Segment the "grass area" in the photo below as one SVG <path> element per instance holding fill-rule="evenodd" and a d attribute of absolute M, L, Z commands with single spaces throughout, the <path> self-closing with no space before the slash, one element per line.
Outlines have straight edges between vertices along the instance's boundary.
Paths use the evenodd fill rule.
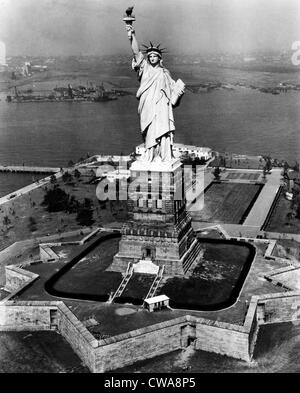
<path fill-rule="evenodd" d="M 265 245 L 258 245 L 256 258 L 252 265 L 238 302 L 236 302 L 233 306 L 220 311 L 192 311 L 197 308 L 193 305 L 188 312 L 181 310 L 167 310 L 150 313 L 138 307 L 131 305 L 127 305 L 102 303 L 98 296 L 97 301 L 88 301 L 69 298 L 63 300 L 75 315 L 82 321 L 94 317 L 98 322 L 100 326 L 95 327 L 95 334 L 100 335 L 109 335 L 111 336 L 178 317 L 187 314 L 242 325 L 247 311 L 247 303 L 253 295 L 272 293 L 285 292 L 282 288 L 275 286 L 268 281 L 256 279 L 267 272 L 270 272 L 277 268 L 287 266 L 277 261 L 269 261 L 264 259 L 263 256 L 265 249 Z M 54 300 L 59 299 L 54 296 L 49 295 L 44 289 L 45 282 L 56 272 L 65 267 L 64 262 L 54 263 L 40 264 L 27 267 L 27 269 L 40 275 L 40 279 L 35 282 L 15 299 L 22 300 Z M 209 259 L 204 266 L 208 269 L 210 265 L 224 254 L 223 250 L 217 251 L 215 246 L 211 252 L 206 254 Z M 213 285 L 214 279 L 220 277 L 221 271 L 216 278 L 213 271 L 207 273 L 199 271 L 204 281 L 211 280 Z M 96 286 L 99 281 L 97 277 L 93 277 L 93 273 L 90 269 L 90 277 L 85 281 L 85 287 L 91 282 Z M 227 259 L 235 258 L 238 264 L 239 254 L 231 251 L 227 253 Z M 131 313 L 126 313 L 128 308 L 134 311 Z M 82 249 L 83 251 L 84 246 L 75 246 Z M 105 282 L 105 275 L 101 275 L 101 276 Z M 108 300 L 106 296 L 102 301 Z M 125 312 L 123 315 L 122 313 L 125 307 Z M 211 241 L 205 240 L 209 244 Z M 79 283 L 81 279 L 79 276 Z"/>
<path fill-rule="evenodd" d="M 227 153 L 229 154 L 224 154 L 217 157 L 208 165 L 211 167 L 215 167 L 219 166 L 224 167 L 236 169 L 263 169 L 264 164 L 265 166 L 265 161 L 259 156 L 236 156 L 232 154 Z"/>
<path fill-rule="evenodd" d="M 243 180 L 256 181 L 259 179 L 260 175 L 260 173 L 248 173 L 232 172 L 228 172 L 226 178 L 226 179 L 231 180 Z"/>
<path fill-rule="evenodd" d="M 93 274 L 93 280 L 89 280 L 86 276 L 69 274 L 65 276 L 61 279 L 54 285 L 54 289 L 75 298 L 98 299 L 100 301 L 107 301 L 111 292 L 115 292 L 120 284 L 123 278 L 121 273 L 117 272 L 107 271 L 109 272 L 103 272 L 100 274 Z"/>
<path fill-rule="evenodd" d="M 92 296 L 102 301 L 108 300 L 109 295 L 112 291 L 115 292 L 122 280 L 122 273 L 106 271 L 104 270 L 112 263 L 113 257 L 118 251 L 119 238 L 106 240 L 96 247 L 64 274 L 60 277 L 54 285 L 54 290 L 70 294 L 70 296 L 74 295 L 74 297 L 80 296 L 84 297 L 88 296 Z"/>
<path fill-rule="evenodd" d="M 0 332 L 0 350 L 1 354 L 0 367 L 0 373 L 85 373 L 89 372 L 64 338 L 56 332 L 41 332 L 24 331 L 20 332 Z"/>
<path fill-rule="evenodd" d="M 142 304 L 144 299 L 149 291 L 155 277 L 155 275 L 139 273 L 134 273 L 129 281 L 122 294 L 121 297 L 115 299 L 116 302 L 121 303 L 130 303 L 138 305 Z"/>
<path fill-rule="evenodd" d="M 119 285 L 122 279 L 121 273 L 115 272 L 106 272 L 105 269 L 111 264 L 113 256 L 118 251 L 118 246 L 119 238 L 105 239 L 95 246 L 91 243 L 81 246 L 68 246 L 66 251 L 70 265 L 66 265 L 66 261 L 61 261 L 53 263 L 43 263 L 35 265 L 27 266 L 26 269 L 39 275 L 40 279 L 18 296 L 19 299 L 52 299 L 55 297 L 69 297 L 107 301 L 111 291 L 115 291 Z M 52 280 L 48 293 L 43 286 Z M 81 258 L 78 263 L 75 258 Z M 61 276 L 53 277 L 57 273 Z M 100 241 L 96 239 L 96 244 Z M 61 252 L 64 252 L 62 247 Z M 82 259 L 80 254 L 83 255 Z"/>
<path fill-rule="evenodd" d="M 285 190 L 281 189 L 280 193 L 272 212 L 264 229 L 265 231 L 274 232 L 291 233 L 300 234 L 300 219 L 293 217 L 289 217 L 293 210 L 291 204 L 292 202 L 286 199 L 284 195 Z"/>
<path fill-rule="evenodd" d="M 204 207 L 197 215 L 197 220 L 209 222 L 228 223 L 238 224 L 242 222 L 248 209 L 254 201 L 260 191 L 261 187 L 260 185 L 239 183 L 220 183 L 214 182 L 206 189 L 204 196 Z"/>
<path fill-rule="evenodd" d="M 239 244 L 231 244 L 227 242 L 213 243 L 203 241 L 201 244 L 204 251 L 203 258 L 194 268 L 190 277 L 186 278 L 177 277 L 169 278 L 159 290 L 159 294 L 164 294 L 170 297 L 170 306 L 175 308 L 208 310 L 219 309 L 231 305 L 235 301 L 246 275 L 241 273 L 247 272 L 252 259 L 249 248 Z"/>
<path fill-rule="evenodd" d="M 77 213 L 69 213 L 62 211 L 49 213 L 42 204 L 46 191 L 53 187 L 50 183 L 41 187 L 14 199 L 0 206 L 0 224 L 1 222 L 0 235 L 3 243 L 9 244 L 17 240 L 21 240 L 29 238 L 75 230 L 83 228 L 76 219 Z M 61 189 L 71 196 L 74 196 L 76 200 L 83 202 L 85 198 L 91 199 L 92 204 L 94 225 L 104 225 L 115 221 L 124 222 L 127 218 L 127 214 L 126 201 L 109 201 L 100 204 L 96 194 L 96 185 L 88 184 L 91 176 L 82 174 L 79 179 L 73 177 L 72 184 L 64 183 L 62 179 L 58 180 L 57 183 Z M 34 223 L 32 226 L 32 219 Z"/>

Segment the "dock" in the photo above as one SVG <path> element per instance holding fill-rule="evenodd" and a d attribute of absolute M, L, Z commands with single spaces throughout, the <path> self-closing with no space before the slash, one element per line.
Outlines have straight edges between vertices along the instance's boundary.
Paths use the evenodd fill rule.
<path fill-rule="evenodd" d="M 22 173 L 40 173 L 40 174 L 44 173 L 48 174 L 52 173 L 56 173 L 60 171 L 62 169 L 60 168 L 47 167 L 29 166 L 22 166 L 24 165 L 16 166 L 1 166 L 0 164 L 0 172 Z"/>

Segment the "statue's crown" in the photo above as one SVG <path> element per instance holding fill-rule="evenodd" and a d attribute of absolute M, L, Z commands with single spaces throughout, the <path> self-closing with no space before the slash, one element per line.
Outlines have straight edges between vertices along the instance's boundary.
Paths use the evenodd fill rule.
<path fill-rule="evenodd" d="M 158 46 L 153 45 L 151 41 L 150 42 L 150 46 L 148 46 L 143 44 L 145 50 L 142 51 L 148 55 L 152 53 L 155 53 L 158 54 L 161 58 L 163 53 L 167 53 L 165 51 L 166 48 L 160 48 L 161 44 L 156 45 Z"/>

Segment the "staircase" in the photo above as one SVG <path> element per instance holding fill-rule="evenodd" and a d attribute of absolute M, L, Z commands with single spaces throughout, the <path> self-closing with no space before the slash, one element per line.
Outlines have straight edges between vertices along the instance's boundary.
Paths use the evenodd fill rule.
<path fill-rule="evenodd" d="M 147 299 L 153 297 L 154 297 L 156 291 L 162 279 L 163 274 L 164 272 L 165 266 L 161 266 L 160 265 L 159 270 L 154 280 L 146 297 L 144 298 Z"/>
<path fill-rule="evenodd" d="M 130 261 L 128 264 L 128 266 L 125 275 L 121 283 L 118 288 L 114 294 L 108 301 L 110 303 L 112 303 L 116 297 L 120 297 L 129 281 L 132 276 L 133 272 L 133 265 Z"/>

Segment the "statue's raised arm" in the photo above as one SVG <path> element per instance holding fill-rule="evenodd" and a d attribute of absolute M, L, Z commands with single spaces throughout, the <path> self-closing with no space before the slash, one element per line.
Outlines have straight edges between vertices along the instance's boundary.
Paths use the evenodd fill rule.
<path fill-rule="evenodd" d="M 132 14 L 133 7 L 129 7 L 126 11 L 126 15 L 123 19 L 126 24 L 126 28 L 128 36 L 134 56 L 132 65 L 134 70 L 138 72 L 140 86 L 136 95 L 139 100 L 139 105 L 138 112 L 140 116 L 140 125 L 145 144 L 145 153 L 141 160 L 152 161 L 159 161 L 170 162 L 174 158 L 172 149 L 173 143 L 173 138 L 175 129 L 173 113 L 173 106 L 177 106 L 184 91 L 185 84 L 180 80 L 176 82 L 172 79 L 170 73 L 163 65 L 162 60 L 162 56 L 164 49 L 160 48 L 160 44 L 155 46 L 151 42 L 149 47 L 145 46 L 144 55 L 140 51 L 133 26 L 135 18 Z"/>
<path fill-rule="evenodd" d="M 138 55 L 139 51 L 139 47 L 135 34 L 135 30 L 134 30 L 132 25 L 128 25 L 127 23 L 126 28 L 128 35 L 129 41 L 130 39 L 131 46 L 133 53 L 135 56 Z"/>
<path fill-rule="evenodd" d="M 135 17 L 132 15 L 133 7 L 132 5 L 132 7 L 128 7 L 125 12 L 126 12 L 126 16 L 122 19 L 124 20 L 126 24 L 126 28 L 129 40 L 130 40 L 131 46 L 133 53 L 135 56 L 138 55 L 139 51 L 139 46 L 135 36 L 135 31 L 133 27 L 133 22 L 135 21 Z"/>

